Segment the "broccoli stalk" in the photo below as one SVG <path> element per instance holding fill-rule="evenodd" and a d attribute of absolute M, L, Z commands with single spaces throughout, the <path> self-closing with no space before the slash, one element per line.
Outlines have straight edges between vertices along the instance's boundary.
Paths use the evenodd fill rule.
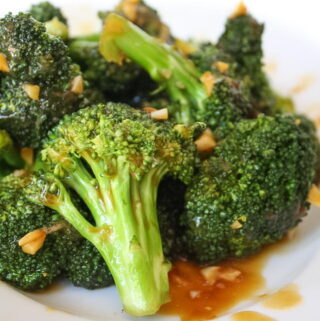
<path fill-rule="evenodd" d="M 180 134 L 169 121 L 162 123 L 153 121 L 147 113 L 135 110 L 124 105 L 110 103 L 85 109 L 65 118 L 49 135 L 42 152 L 43 160 L 52 170 L 46 168 L 46 174 L 50 173 L 48 181 L 39 179 L 29 186 L 30 199 L 45 205 L 57 211 L 97 248 L 109 267 L 126 311 L 137 316 L 154 314 L 162 304 L 169 300 L 168 272 L 171 265 L 164 258 L 156 208 L 158 185 L 165 174 L 169 172 L 177 175 L 184 181 L 190 180 L 193 172 L 194 157 L 193 130 L 186 129 L 187 134 Z M 90 224 L 75 207 L 70 198 L 68 188 L 74 189 L 91 211 L 95 224 Z M 53 173 L 57 178 L 50 179 Z"/>
<path fill-rule="evenodd" d="M 157 189 L 155 183 L 165 171 L 161 169 L 149 174 L 140 182 L 130 178 L 129 168 L 118 159 L 117 175 L 111 179 L 106 177 L 100 179 L 100 184 L 106 186 L 101 191 L 102 201 L 96 196 L 93 202 L 107 204 L 103 213 L 91 212 L 95 215 L 96 226 L 92 225 L 85 219 L 72 202 L 68 192 L 62 183 L 56 182 L 50 186 L 51 193 L 57 187 L 60 195 L 56 198 L 46 190 L 46 200 L 42 200 L 43 204 L 58 212 L 79 231 L 81 235 L 91 242 L 98 250 L 107 263 L 116 284 L 126 312 L 138 316 L 156 313 L 161 305 L 169 300 L 169 292 L 168 273 L 172 265 L 164 259 L 155 206 L 155 197 Z M 104 170 L 98 166 L 96 170 L 101 174 Z"/>
<path fill-rule="evenodd" d="M 205 88 L 200 79 L 201 74 L 190 61 L 184 58 L 170 47 L 159 43 L 159 41 L 152 37 L 129 21 L 118 15 L 113 13 L 108 15 L 106 20 L 100 41 L 100 51 L 107 61 L 114 62 L 121 64 L 126 55 L 145 69 L 149 74 L 152 79 L 159 83 L 161 87 L 165 88 L 174 101 L 178 103 L 177 110 L 175 110 L 175 116 L 177 121 L 183 123 L 192 123 L 194 120 L 192 113 L 192 109 L 205 109 L 204 100 L 208 97 Z"/>
<path fill-rule="evenodd" d="M 0 162 L 3 162 L 14 168 L 22 168 L 24 167 L 24 163 L 20 156 L 19 152 L 18 151 L 15 147 L 12 140 L 6 131 L 2 130 L 0 130 Z"/>

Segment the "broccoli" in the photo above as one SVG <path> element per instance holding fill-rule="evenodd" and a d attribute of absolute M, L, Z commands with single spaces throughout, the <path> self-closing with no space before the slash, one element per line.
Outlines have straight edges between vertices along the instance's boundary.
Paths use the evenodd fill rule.
<path fill-rule="evenodd" d="M 0 181 L 0 279 L 6 281 L 23 290 L 33 290 L 46 288 L 61 274 L 66 263 L 71 249 L 77 247 L 78 242 L 82 239 L 79 234 L 54 211 L 42 205 L 31 202 L 27 199 L 23 191 L 22 178 L 15 177 L 10 175 Z M 31 232 L 39 229 L 46 230 L 63 223 L 63 227 L 58 231 L 47 235 L 43 246 L 36 254 L 32 255 L 23 252 L 21 248 L 18 244 L 19 239 Z"/>
<path fill-rule="evenodd" d="M 297 115 L 278 115 L 274 117 L 261 115 L 255 120 L 243 120 L 236 125 L 234 130 L 223 140 L 219 142 L 214 151 L 212 158 L 203 162 L 199 173 L 195 176 L 186 193 L 186 209 L 180 217 L 180 241 L 187 250 L 190 259 L 203 263 L 214 263 L 226 258 L 241 257 L 257 252 L 262 246 L 276 241 L 282 238 L 288 230 L 296 226 L 305 214 L 309 206 L 306 200 L 310 188 L 315 179 L 315 168 L 317 160 L 316 149 L 317 141 L 313 124 L 303 116 Z"/>
<path fill-rule="evenodd" d="M 5 173 L 6 173 L 10 172 L 10 169 L 20 169 L 24 168 L 24 162 L 22 159 L 11 138 L 6 131 L 0 129 L 0 171 L 0 176 L 4 176 L 5 175 L 1 175 L 3 173 L 1 169 L 5 169 Z"/>
<path fill-rule="evenodd" d="M 128 0 L 121 0 L 112 12 L 106 11 L 107 12 L 99 12 L 100 18 L 104 21 L 108 16 L 111 12 L 118 14 L 128 19 L 133 23 L 152 36 L 160 39 L 165 42 L 169 43 L 173 42 L 174 39 L 170 32 L 170 30 L 168 26 L 162 22 L 161 18 L 156 10 L 151 7 L 141 0 L 134 1 Z"/>
<path fill-rule="evenodd" d="M 45 23 L 46 31 L 51 35 L 60 37 L 64 40 L 68 40 L 68 31 L 67 20 L 63 14 L 60 9 L 54 6 L 50 3 L 45 1 L 31 6 L 29 12 L 33 18 L 40 22 Z"/>
<path fill-rule="evenodd" d="M 217 45 L 218 49 L 232 57 L 236 63 L 234 73 L 236 76 L 245 81 L 250 89 L 251 99 L 255 108 L 260 111 L 267 114 L 273 114 L 276 110 L 276 96 L 271 88 L 268 80 L 262 68 L 263 64 L 262 33 L 263 35 L 264 25 L 259 23 L 249 14 L 245 14 L 235 17 L 230 17 L 227 21 L 224 31 L 219 40 Z"/>
<path fill-rule="evenodd" d="M 80 65 L 82 71 L 85 79 L 94 87 L 100 90 L 108 99 L 124 101 L 124 97 L 129 97 L 134 94 L 135 89 L 141 78 L 143 71 L 138 65 L 128 60 L 127 60 L 120 66 L 114 63 L 110 63 L 105 60 L 99 52 L 99 36 L 90 35 L 88 36 L 73 38 L 69 45 L 71 58 Z"/>
<path fill-rule="evenodd" d="M 67 277 L 75 286 L 82 287 L 89 289 L 96 289 L 106 287 L 112 285 L 114 282 L 111 274 L 98 250 L 88 241 L 84 239 L 79 246 L 72 248 L 69 254 L 68 260 L 65 266 L 66 274 Z"/>
<path fill-rule="evenodd" d="M 47 22 L 51 20 L 56 17 L 60 21 L 66 25 L 67 25 L 67 20 L 59 8 L 56 7 L 49 2 L 45 1 L 44 1 L 37 4 L 31 6 L 29 12 L 33 18 L 43 23 Z"/>
<path fill-rule="evenodd" d="M 196 51 L 189 55 L 189 57 L 193 62 L 198 69 L 202 72 L 211 71 L 214 75 L 218 76 L 222 73 L 227 75 L 233 78 L 236 76 L 235 71 L 237 66 L 236 62 L 232 56 L 224 52 L 215 44 L 208 42 L 206 42 L 199 45 L 198 49 Z M 219 69 L 219 62 L 221 65 L 221 62 L 225 64 L 225 70 L 221 70 L 221 66 Z"/>
<path fill-rule="evenodd" d="M 116 285 L 126 311 L 137 316 L 155 313 L 163 303 L 169 299 L 168 271 L 171 265 L 164 259 L 156 209 L 157 188 L 162 178 L 168 173 L 175 175 L 184 182 L 188 182 L 192 177 L 195 159 L 195 147 L 193 143 L 193 131 L 201 125 L 184 126 L 184 130 L 168 121 L 161 122 L 152 120 L 147 113 L 121 104 L 109 103 L 105 105 L 96 105 L 66 116 L 49 134 L 42 151 L 43 160 L 51 169 L 46 169 L 44 174 L 39 178 L 35 177 L 26 189 L 30 199 L 55 210 L 77 229 L 79 233 L 94 245 L 107 263 Z M 84 201 L 92 214 L 96 224 L 92 224 L 81 215 L 71 200 L 67 187 L 73 189 Z"/>
<path fill-rule="evenodd" d="M 5 129 L 20 147 L 39 147 L 41 139 L 45 136 L 48 130 L 65 114 L 70 113 L 78 109 L 80 104 L 83 100 L 83 80 L 78 66 L 72 62 L 68 54 L 68 48 L 61 40 L 46 33 L 44 25 L 32 18 L 29 14 L 20 13 L 14 16 L 10 13 L 0 20 L 0 53 L 6 66 L 5 71 L 1 72 L 0 99 L 0 128 Z"/>
<path fill-rule="evenodd" d="M 195 121 L 205 121 L 217 136 L 223 135 L 228 132 L 231 125 L 242 118 L 250 118 L 254 114 L 253 109 L 250 103 L 242 92 L 241 87 L 238 82 L 227 77 L 222 77 L 215 79 L 209 74 L 212 79 L 213 93 L 209 92 L 204 84 L 200 80 L 201 74 L 191 61 L 181 56 L 171 48 L 166 45 L 161 44 L 124 18 L 115 14 L 110 14 L 106 21 L 100 43 L 100 50 L 107 60 L 121 63 L 124 53 L 143 67 L 149 73 L 150 77 L 160 84 L 160 87 L 165 88 L 170 98 L 171 103 L 167 106 L 170 112 L 178 122 L 182 123 L 189 124 Z M 215 87 L 213 81 L 217 82 Z"/>

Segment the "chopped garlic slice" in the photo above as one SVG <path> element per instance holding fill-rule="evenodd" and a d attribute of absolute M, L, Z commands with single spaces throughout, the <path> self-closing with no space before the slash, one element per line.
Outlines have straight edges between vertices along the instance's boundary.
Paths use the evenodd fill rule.
<path fill-rule="evenodd" d="M 216 79 L 214 75 L 209 71 L 206 71 L 200 78 L 201 82 L 204 84 L 207 95 L 210 96 L 212 93 L 213 89 Z"/>
<path fill-rule="evenodd" d="M 84 90 L 84 84 L 83 79 L 81 75 L 77 75 L 72 81 L 71 86 L 71 91 L 76 94 L 82 94 Z"/>
<path fill-rule="evenodd" d="M 203 133 L 195 142 L 196 147 L 199 152 L 211 151 L 216 145 L 216 142 L 210 129 L 206 129 Z"/>
<path fill-rule="evenodd" d="M 27 234 L 18 241 L 19 246 L 21 247 L 23 252 L 32 255 L 37 254 L 38 250 L 42 248 L 45 241 L 47 235 L 45 231 L 41 229 L 30 232 L 30 233 Z"/>
<path fill-rule="evenodd" d="M 168 109 L 166 108 L 158 110 L 157 110 L 150 113 L 151 118 L 155 120 L 167 120 L 169 116 L 168 111 Z"/>
<path fill-rule="evenodd" d="M 29 98 L 33 100 L 39 100 L 40 92 L 40 87 L 38 85 L 28 84 L 23 84 L 22 86 L 24 91 L 25 91 Z"/>
<path fill-rule="evenodd" d="M 5 55 L 1 53 L 0 54 L 0 71 L 8 73 L 9 71 L 10 73 L 10 69 Z"/>

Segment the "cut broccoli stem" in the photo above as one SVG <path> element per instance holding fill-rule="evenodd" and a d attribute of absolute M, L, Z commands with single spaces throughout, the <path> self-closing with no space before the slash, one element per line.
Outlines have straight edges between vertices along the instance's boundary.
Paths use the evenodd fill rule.
<path fill-rule="evenodd" d="M 191 61 L 184 58 L 167 45 L 161 44 L 155 39 L 126 19 L 116 14 L 110 14 L 106 20 L 100 41 L 100 51 L 107 61 L 121 63 L 123 59 L 126 55 L 145 69 L 153 79 L 168 91 L 170 95 L 179 105 L 180 110 L 176 111 L 176 118 L 178 122 L 187 123 L 193 123 L 192 109 L 194 106 L 198 109 L 204 108 L 204 101 L 207 96 L 204 86 L 200 80 L 200 74 Z"/>
<path fill-rule="evenodd" d="M 59 180 L 46 190 L 56 193 L 58 197 L 45 192 L 45 205 L 57 211 L 87 239 L 97 248 L 107 264 L 111 272 L 123 303 L 125 311 L 136 316 L 148 315 L 156 313 L 160 306 L 169 300 L 169 288 L 168 275 L 171 265 L 164 257 L 157 216 L 156 203 L 158 185 L 160 181 L 167 172 L 167 166 L 160 164 L 142 177 L 137 177 L 131 172 L 126 158 L 119 156 L 114 163 L 111 172 L 106 171 L 105 163 L 96 160 L 84 153 L 83 157 L 92 169 L 101 193 L 101 199 L 92 184 L 92 177 L 83 166 L 73 164 L 73 169 L 70 175 L 63 179 L 64 183 L 76 191 L 82 198 L 91 211 L 96 223 L 95 227 L 91 225 L 79 212 L 72 203 L 67 191 Z"/>
<path fill-rule="evenodd" d="M 0 130 L 0 161 L 2 160 L 10 166 L 14 168 L 16 168 L 20 169 L 24 168 L 24 162 L 21 157 L 18 151 L 15 147 L 10 137 L 6 131 L 2 130 Z"/>

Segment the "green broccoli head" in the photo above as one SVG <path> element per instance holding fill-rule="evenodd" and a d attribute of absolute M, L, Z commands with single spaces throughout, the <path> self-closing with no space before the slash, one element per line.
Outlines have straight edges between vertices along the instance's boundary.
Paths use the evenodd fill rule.
<path fill-rule="evenodd" d="M 169 112 L 177 122 L 189 124 L 195 121 L 203 121 L 208 122 L 209 126 L 219 136 L 224 134 L 225 128 L 242 118 L 252 117 L 253 109 L 249 100 L 247 85 L 237 80 L 231 80 L 221 72 L 217 74 L 219 81 L 215 84 L 215 77 L 207 70 L 211 76 L 213 90 L 208 90 L 200 70 L 188 59 L 182 56 L 171 47 L 160 43 L 126 19 L 116 14 L 110 14 L 106 20 L 100 43 L 100 51 L 108 61 L 121 63 L 124 54 L 144 68 L 152 79 L 158 83 L 166 92 Z M 221 134 L 217 131 L 221 125 Z"/>
<path fill-rule="evenodd" d="M 112 12 L 118 14 L 130 20 L 130 21 L 138 26 L 147 33 L 152 36 L 160 39 L 165 42 L 172 42 L 173 38 L 171 34 L 168 26 L 162 22 L 161 18 L 156 10 L 148 5 L 142 0 L 135 1 L 125 0 L 121 0 Z M 109 11 L 103 12 L 103 11 L 99 13 L 100 18 L 104 21 L 108 16 L 111 12 Z"/>
<path fill-rule="evenodd" d="M 124 99 L 124 97 L 129 97 L 135 90 L 144 71 L 136 64 L 128 60 L 125 61 L 121 66 L 117 64 L 107 62 L 99 52 L 99 44 L 98 39 L 93 39 L 85 37 L 79 37 L 72 40 L 69 45 L 71 58 L 80 65 L 82 71 L 85 79 L 94 87 L 100 90 L 106 96 L 115 100 Z"/>
<path fill-rule="evenodd" d="M 198 69 L 202 72 L 210 71 L 219 76 L 219 75 L 224 74 L 231 77 L 234 77 L 234 74 L 237 67 L 237 63 L 231 55 L 223 51 L 215 44 L 208 42 L 200 44 L 199 48 L 189 56 L 189 57 L 193 62 Z M 219 63 L 225 63 L 225 70 L 222 70 L 221 67 L 219 69 Z"/>
<path fill-rule="evenodd" d="M 168 172 L 186 182 L 192 178 L 196 155 L 193 140 L 193 132 L 200 125 L 184 126 L 184 130 L 169 121 L 155 121 L 145 112 L 134 109 L 126 105 L 110 103 L 90 107 L 67 116 L 51 131 L 45 141 L 42 156 L 47 168 L 41 177 L 35 177 L 27 189 L 31 200 L 47 206 L 57 211 L 77 229 L 79 233 L 95 246 L 106 262 L 116 284 L 126 311 L 135 315 L 143 315 L 155 313 L 163 303 L 168 300 L 168 272 L 171 266 L 164 258 L 156 208 L 158 185 Z M 86 204 L 92 215 L 95 224 L 90 223 L 78 210 L 71 200 L 67 187 L 73 189 Z"/>
<path fill-rule="evenodd" d="M 204 101 L 205 105 L 205 108 L 200 110 L 195 111 L 195 119 L 204 121 L 213 132 L 216 138 L 221 139 L 231 132 L 238 122 L 243 119 L 254 118 L 255 116 L 255 112 L 248 98 L 242 89 L 240 82 L 226 77 L 221 77 L 216 80 L 212 94 Z"/>
<path fill-rule="evenodd" d="M 54 5 L 49 2 L 45 1 L 44 1 L 33 5 L 32 5 L 29 11 L 29 12 L 33 18 L 43 23 L 47 22 L 51 20 L 56 17 L 58 20 L 67 25 L 67 20 L 59 8 L 54 6 Z"/>
<path fill-rule="evenodd" d="M 233 132 L 218 144 L 214 151 L 213 157 L 203 163 L 200 170 L 189 187 L 186 196 L 186 210 L 181 217 L 182 234 L 180 240 L 188 250 L 190 258 L 202 263 L 213 263 L 225 258 L 246 256 L 259 250 L 262 246 L 276 241 L 282 238 L 288 230 L 296 226 L 304 215 L 308 206 L 306 199 L 311 185 L 315 177 L 315 166 L 317 161 L 315 132 L 311 122 L 302 116 L 287 115 L 271 117 L 261 116 L 254 120 L 244 120 L 238 123 Z"/>
<path fill-rule="evenodd" d="M 245 14 L 236 17 L 232 17 L 227 20 L 224 31 L 219 40 L 217 46 L 222 52 L 232 57 L 235 62 L 234 74 L 245 82 L 250 89 L 252 103 L 257 110 L 267 114 L 273 114 L 276 109 L 276 97 L 271 88 L 268 80 L 262 68 L 263 66 L 263 61 L 262 36 L 264 29 L 264 25 L 257 22 L 258 21 L 249 14 Z"/>
<path fill-rule="evenodd" d="M 0 249 L 1 253 L 0 260 L 0 279 L 6 281 L 23 290 L 33 290 L 47 288 L 62 272 L 63 268 L 66 263 L 70 250 L 76 246 L 80 239 L 79 234 L 69 225 L 65 222 L 63 218 L 54 211 L 42 205 L 31 202 L 27 199 L 20 184 L 23 180 L 13 176 L 8 176 L 0 182 Z M 19 239 L 31 232 L 40 229 L 50 229 L 63 221 L 65 225 L 63 228 L 47 236 L 43 246 L 36 254 L 32 255 L 23 252 L 22 248 L 18 244 Z"/>
<path fill-rule="evenodd" d="M 78 66 L 72 63 L 71 59 L 68 55 L 68 47 L 58 38 L 50 36 L 45 30 L 45 26 L 35 20 L 28 14 L 21 13 L 15 16 L 9 14 L 0 20 L 0 52 L 8 67 L 7 72 L 3 72 L 1 80 L 0 117 L 0 127 L 8 131 L 19 145 L 23 147 L 38 147 L 41 140 L 49 129 L 65 114 L 77 110 L 82 99 L 82 77 Z"/>
<path fill-rule="evenodd" d="M 90 289 L 94 289 L 103 288 L 114 284 L 112 276 L 104 260 L 98 250 L 88 241 L 84 239 L 82 243 L 78 247 L 74 247 L 69 254 L 68 261 L 65 267 L 66 273 L 67 278 L 76 286 L 85 288 Z"/>

